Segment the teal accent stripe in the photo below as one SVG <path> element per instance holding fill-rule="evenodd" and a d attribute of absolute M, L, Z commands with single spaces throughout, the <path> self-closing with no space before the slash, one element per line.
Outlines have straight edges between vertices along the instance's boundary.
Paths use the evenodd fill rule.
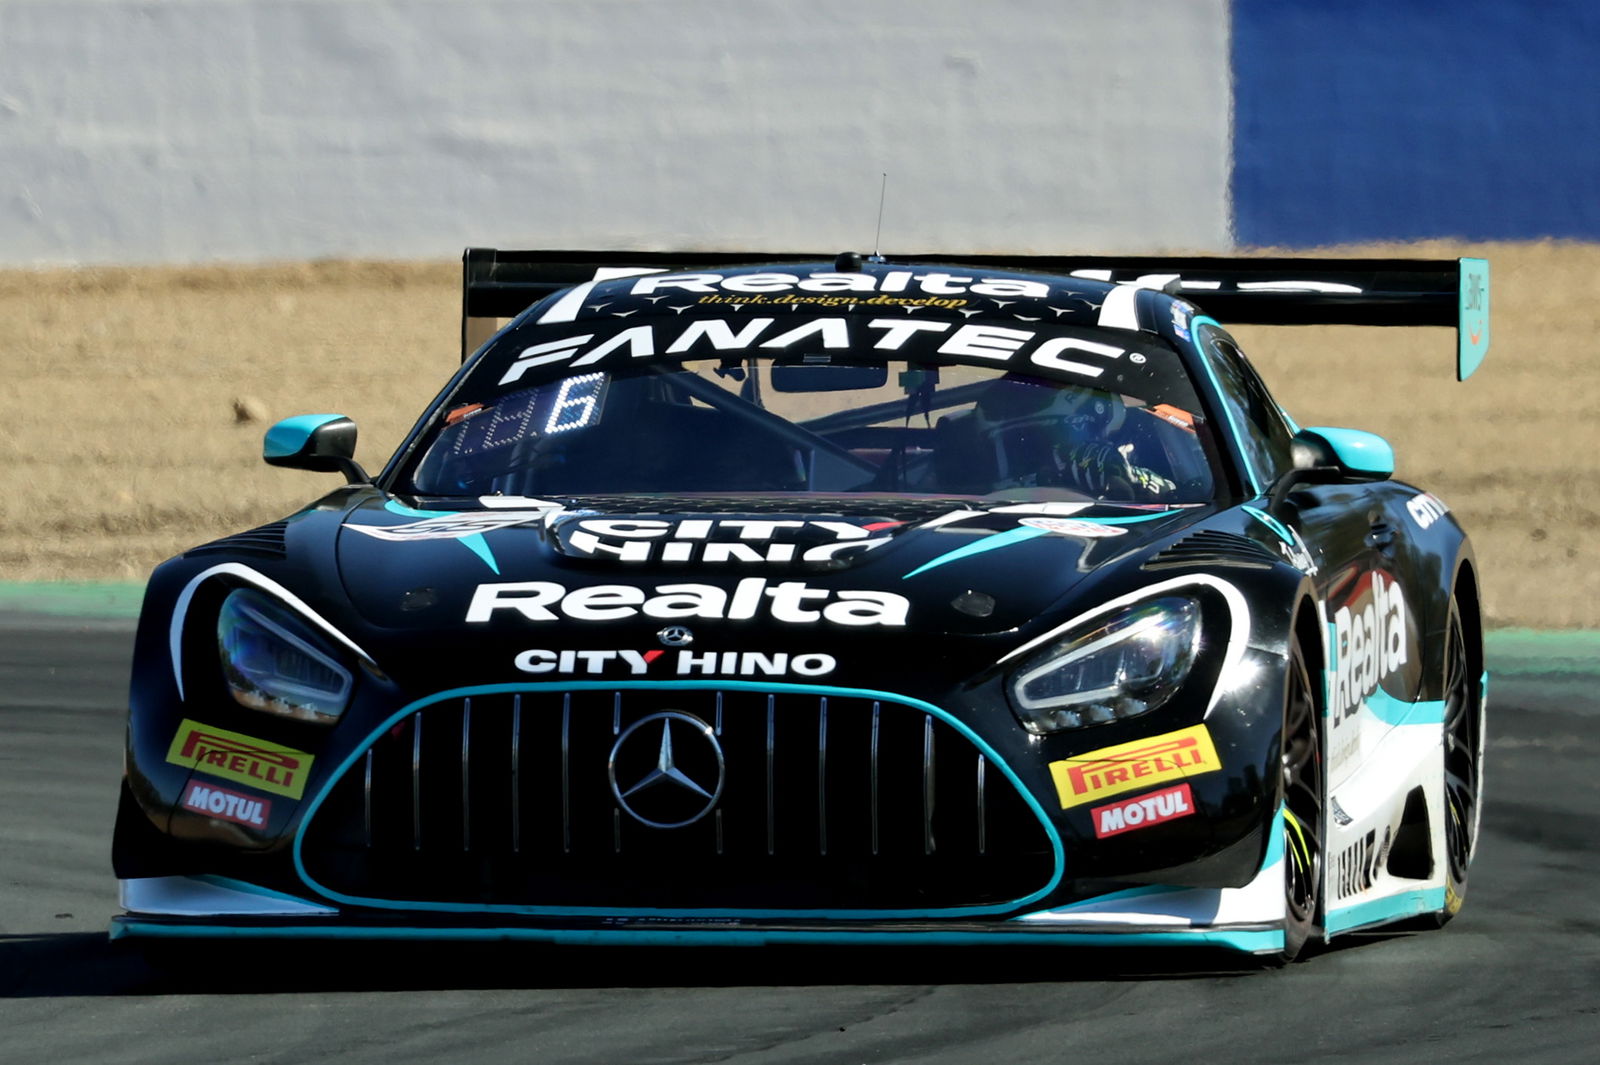
<path fill-rule="evenodd" d="M 1171 510 L 1164 510 L 1147 514 L 1119 517 L 1084 517 L 1070 516 L 1064 520 L 1084 521 L 1096 524 L 1119 526 L 1127 525 L 1156 520 L 1170 516 L 1175 511 Z M 1049 515 L 1039 515 L 1045 518 Z M 1025 517 L 1030 515 L 1021 515 Z"/>
<path fill-rule="evenodd" d="M 1015 529 L 988 535 L 941 555 L 904 575 L 901 579 L 908 579 L 935 568 L 968 557 L 1007 547 L 1048 534 L 1045 530 L 1022 526 Z"/>
<path fill-rule="evenodd" d="M 407 506 L 395 499 L 391 498 L 385 501 L 384 509 L 390 512 L 401 516 L 422 518 L 443 517 L 455 516 L 458 512 L 420 509 Z"/>
<path fill-rule="evenodd" d="M 474 552 L 496 575 L 500 575 L 497 561 L 483 534 L 479 533 L 474 533 L 458 538 L 458 542 Z"/>
<path fill-rule="evenodd" d="M 1407 891 L 1395 896 L 1363 902 L 1338 910 L 1328 911 L 1323 925 L 1327 934 L 1332 934 L 1363 926 L 1388 922 L 1414 916 L 1443 911 L 1445 904 L 1445 889 L 1440 887 Z"/>
<path fill-rule="evenodd" d="M 1094 905 L 1101 905 L 1111 902 L 1127 901 L 1192 890 L 1183 886 L 1161 885 L 1129 888 L 1077 901 L 1045 911 L 1035 911 L 1042 914 L 1070 913 Z M 1011 918 L 1015 921 L 1022 921 L 1033 914 Z"/>
<path fill-rule="evenodd" d="M 591 946 L 764 946 L 776 944 L 857 945 L 936 945 L 959 946 L 1048 944 L 1063 947 L 1213 947 L 1253 954 L 1275 953 L 1283 948 L 1282 932 L 1275 930 L 1200 930 L 1185 932 L 1084 933 L 1067 929 L 1047 932 L 922 931 L 854 931 L 839 928 L 808 931 L 615 929 L 441 928 L 373 927 L 296 925 L 280 927 L 260 926 L 186 925 L 129 921 L 113 918 L 109 938 L 298 939 L 480 941 L 532 941 L 558 945 Z"/>
<path fill-rule="evenodd" d="M 473 533 L 455 539 L 478 556 L 496 575 L 500 575 L 497 560 L 482 533 Z M 408 507 L 393 499 L 388 499 L 383 508 L 398 515 L 422 518 L 454 516 L 461 512 L 425 510 Z"/>
<path fill-rule="evenodd" d="M 633 681 L 585 681 L 481 685 L 451 689 L 407 704 L 377 726 L 330 775 L 307 807 L 294 839 L 293 860 L 298 875 L 316 894 L 339 903 L 400 910 L 470 914 L 607 916 L 787 918 L 901 919 L 992 915 L 1007 912 L 1040 900 L 1056 888 L 1064 876 L 1064 848 L 1056 828 L 1035 797 L 998 754 L 963 722 L 931 703 L 890 692 L 819 685 L 761 684 L 756 682 L 707 680 L 667 682 Z M 377 739 L 410 714 L 437 703 L 479 695 L 603 690 L 693 690 L 770 692 L 877 700 L 915 708 L 937 717 L 960 732 L 1004 774 L 1037 817 L 1051 842 L 1054 862 L 1053 875 L 1043 887 L 1023 898 L 996 905 L 912 910 L 864 910 L 620 909 L 593 907 L 409 902 L 348 896 L 321 885 L 306 870 L 303 859 L 304 834 L 333 787 Z"/>
<path fill-rule="evenodd" d="M 1254 517 L 1265 525 L 1285 543 L 1293 546 L 1295 542 L 1287 528 L 1276 518 L 1257 508 L 1245 505 L 1240 509 Z"/>
<path fill-rule="evenodd" d="M 1015 529 L 993 534 L 939 556 L 901 577 L 907 579 L 934 568 L 974 555 L 1010 546 L 1045 535 L 1059 535 L 1044 529 L 1039 529 L 1029 526 L 1021 526 Z M 1162 511 L 1150 514 L 1122 517 L 1092 517 L 1064 516 L 1063 520 L 1088 522 L 1093 524 L 1117 526 L 1133 524 L 1167 517 L 1172 511 Z M 1032 516 L 1047 517 L 1051 515 L 1034 515 L 1018 514 L 1018 519 Z"/>
<path fill-rule="evenodd" d="M 1274 817 L 1270 831 L 1267 847 L 1260 870 L 1264 871 L 1283 860 L 1284 856 L 1284 841 L 1286 830 L 1284 805 L 1280 802 Z"/>
<path fill-rule="evenodd" d="M 1208 316 L 1198 315 L 1191 320 L 1192 344 L 1210 381 L 1217 405 L 1221 407 L 1228 425 L 1235 451 L 1249 480 L 1252 492 L 1259 494 L 1262 489 L 1261 482 L 1247 451 L 1241 444 L 1242 434 L 1213 370 L 1199 339 L 1201 325 L 1208 325 L 1227 332 L 1220 322 Z"/>
<path fill-rule="evenodd" d="M 1444 701 L 1425 700 L 1412 703 L 1395 698 L 1380 687 L 1364 700 L 1366 707 L 1383 723 L 1392 726 L 1442 724 L 1444 719 Z"/>

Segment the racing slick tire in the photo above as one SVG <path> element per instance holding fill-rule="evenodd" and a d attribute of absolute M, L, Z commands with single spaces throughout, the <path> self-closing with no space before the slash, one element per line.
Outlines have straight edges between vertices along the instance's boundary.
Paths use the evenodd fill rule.
<path fill-rule="evenodd" d="M 1321 712 L 1301 642 L 1293 642 L 1287 666 L 1281 753 L 1281 790 L 1283 810 L 1284 921 L 1282 953 L 1268 959 L 1270 964 L 1283 965 L 1295 960 L 1315 932 L 1320 914 L 1324 838 L 1325 779 L 1321 740 Z"/>
<path fill-rule="evenodd" d="M 1469 644 L 1456 597 L 1450 599 L 1443 664 L 1443 729 L 1444 765 L 1441 804 L 1445 838 L 1446 892 L 1444 909 L 1434 915 L 1439 927 L 1449 922 L 1462 907 L 1467 887 L 1468 869 L 1477 845 L 1481 815 L 1485 706 L 1482 687 L 1481 653 Z"/>

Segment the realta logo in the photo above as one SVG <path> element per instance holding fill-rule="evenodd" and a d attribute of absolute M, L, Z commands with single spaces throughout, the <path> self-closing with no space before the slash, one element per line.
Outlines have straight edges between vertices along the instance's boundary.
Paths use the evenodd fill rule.
<path fill-rule="evenodd" d="M 1347 606 L 1339 609 L 1334 618 L 1331 653 L 1333 677 L 1330 712 L 1335 726 L 1354 715 L 1360 704 L 1377 689 L 1380 680 L 1393 674 L 1407 663 L 1407 625 L 1406 606 L 1400 586 L 1376 572 L 1372 576 L 1371 599 L 1356 611 Z"/>
<path fill-rule="evenodd" d="M 731 276 L 713 273 L 649 274 L 634 282 L 631 294 L 643 296 L 659 293 L 768 293 L 797 291 L 827 293 L 902 293 L 915 292 L 941 296 L 968 294 L 1015 298 L 1020 297 L 1043 298 L 1050 294 L 1050 286 L 1042 282 L 1022 279 L 970 276 L 934 271 L 919 273 L 907 270 L 890 270 L 881 276 L 831 271 L 810 273 L 804 278 L 792 273 L 776 272 L 739 274 Z"/>
<path fill-rule="evenodd" d="M 662 584 L 650 589 L 627 585 L 596 585 L 570 590 L 558 583 L 542 581 L 483 584 L 477 587 L 465 618 L 468 623 L 488 623 L 499 611 L 509 611 L 533 622 L 622 620 L 641 616 L 662 620 L 705 619 L 750 620 L 763 613 L 779 623 L 809 624 L 824 620 L 843 627 L 905 626 L 910 605 L 908 598 L 888 592 L 816 589 L 796 580 L 770 585 L 765 578 L 744 578 L 731 591 L 712 585 L 689 583 Z"/>

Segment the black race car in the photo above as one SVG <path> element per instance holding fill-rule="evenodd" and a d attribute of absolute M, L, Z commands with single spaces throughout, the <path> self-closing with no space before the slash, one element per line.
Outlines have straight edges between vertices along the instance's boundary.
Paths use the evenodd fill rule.
<path fill-rule="evenodd" d="M 1291 960 L 1307 942 L 1406 918 L 1446 920 L 1460 908 L 1478 828 L 1485 692 L 1476 561 L 1446 504 L 1394 479 L 1388 444 L 1356 429 L 1300 428 L 1281 410 L 1218 320 L 1457 325 L 1462 378 L 1487 350 L 1487 265 L 1479 260 L 1098 259 L 824 257 L 506 252 L 470 250 L 466 259 L 462 365 L 378 477 L 355 463 L 355 425 L 337 414 L 291 417 L 266 433 L 268 463 L 344 474 L 345 484 L 286 519 L 192 549 L 153 572 L 139 624 L 114 862 L 123 907 L 113 937 L 521 938 L 560 943 L 968 942 L 1205 945 Z"/>

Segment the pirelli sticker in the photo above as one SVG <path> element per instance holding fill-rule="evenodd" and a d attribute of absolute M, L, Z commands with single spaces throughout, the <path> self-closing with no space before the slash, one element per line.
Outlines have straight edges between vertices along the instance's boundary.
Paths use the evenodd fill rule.
<path fill-rule="evenodd" d="M 293 799 L 301 798 L 313 759 L 311 754 L 185 719 L 169 747 L 166 760 L 170 763 L 191 768 L 204 774 L 229 780 Z"/>
<path fill-rule="evenodd" d="M 1148 787 L 1167 781 L 1185 779 L 1220 769 L 1221 764 L 1205 725 L 1201 724 L 1173 732 L 1094 751 L 1069 759 L 1052 762 L 1049 767 L 1057 790 L 1061 808 L 1066 809 L 1110 796 Z"/>

